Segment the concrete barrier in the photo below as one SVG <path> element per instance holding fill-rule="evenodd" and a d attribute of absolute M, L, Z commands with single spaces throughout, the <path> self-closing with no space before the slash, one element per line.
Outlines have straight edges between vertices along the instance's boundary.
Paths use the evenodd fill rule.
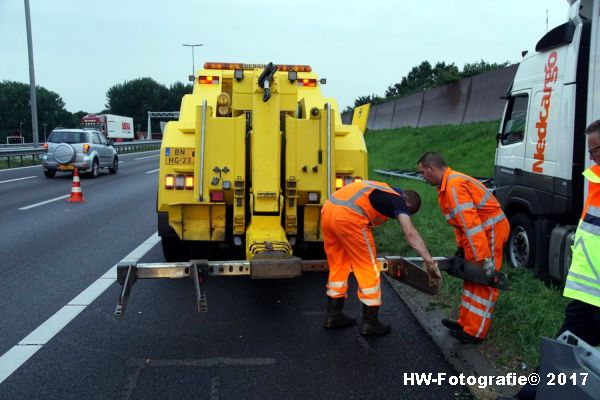
<path fill-rule="evenodd" d="M 502 69 L 481 74 L 472 77 L 472 85 L 468 105 L 462 123 L 467 123 L 481 121 L 489 121 L 501 118 L 505 103 L 501 96 L 505 96 L 510 85 L 516 73 L 518 65 L 513 65 Z"/>
<path fill-rule="evenodd" d="M 469 91 L 471 84 L 471 79 L 467 78 L 454 83 L 430 90 L 424 93 L 423 109 L 418 123 L 418 127 L 447 124 L 461 124 L 467 106 Z"/>
<path fill-rule="evenodd" d="M 407 126 L 416 127 L 418 124 L 422 109 L 424 96 L 423 92 L 420 92 L 395 100 L 395 110 L 391 125 L 391 128 L 398 128 Z"/>
<path fill-rule="evenodd" d="M 392 102 L 388 102 L 381 104 L 377 105 L 377 111 L 376 116 L 374 120 L 373 127 L 374 130 L 390 129 L 392 121 L 394 114 L 395 102 L 391 101 Z"/>
<path fill-rule="evenodd" d="M 495 71 L 488 72 L 460 80 L 460 81 L 427 91 L 418 93 L 377 105 L 371 107 L 367 127 L 372 130 L 391 129 L 408 126 L 419 127 L 448 124 L 458 124 L 501 119 L 505 101 L 499 97 L 506 95 L 507 90 L 515 76 L 518 65 L 515 64 Z M 353 113 L 343 113 L 342 120 L 347 124 L 351 123 Z"/>

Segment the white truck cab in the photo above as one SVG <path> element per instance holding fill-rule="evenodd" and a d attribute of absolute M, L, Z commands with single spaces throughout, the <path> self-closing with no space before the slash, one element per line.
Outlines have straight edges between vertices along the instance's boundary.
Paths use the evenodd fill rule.
<path fill-rule="evenodd" d="M 511 233 L 507 247 L 507 259 L 513 267 L 532 267 L 538 277 L 564 281 L 570 262 L 570 247 L 573 235 L 582 210 L 584 198 L 584 179 L 581 174 L 589 163 L 584 132 L 587 125 L 600 117 L 598 97 L 600 88 L 599 41 L 598 20 L 600 0 L 569 0 L 568 21 L 546 33 L 538 42 L 534 50 L 526 53 L 519 66 L 509 91 L 497 141 L 495 172 L 496 195 L 510 221 Z"/>

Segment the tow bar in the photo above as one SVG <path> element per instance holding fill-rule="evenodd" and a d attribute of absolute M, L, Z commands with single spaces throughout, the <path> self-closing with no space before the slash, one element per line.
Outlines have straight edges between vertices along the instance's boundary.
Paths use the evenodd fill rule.
<path fill-rule="evenodd" d="M 253 279 L 268 279 L 291 278 L 299 277 L 304 272 L 323 272 L 328 270 L 327 260 L 302 260 L 296 257 L 256 259 L 251 261 L 220 261 L 192 260 L 188 262 L 170 263 L 122 263 L 117 266 L 117 281 L 123 287 L 114 314 L 123 318 L 133 285 L 139 279 L 168 279 L 189 278 L 193 280 L 196 297 L 196 304 L 199 313 L 204 313 L 208 311 L 207 299 L 203 284 L 210 276 L 249 276 Z M 380 270 L 392 278 L 427 294 L 436 295 L 435 289 L 429 286 L 428 273 L 421 267 L 423 260 L 419 257 L 386 256 L 378 259 Z M 491 280 L 486 276 L 482 267 L 470 263 L 459 257 L 433 257 L 438 263 L 439 270 L 457 278 L 493 287 L 503 290 L 508 290 L 508 280 L 505 273 L 498 273 Z"/>

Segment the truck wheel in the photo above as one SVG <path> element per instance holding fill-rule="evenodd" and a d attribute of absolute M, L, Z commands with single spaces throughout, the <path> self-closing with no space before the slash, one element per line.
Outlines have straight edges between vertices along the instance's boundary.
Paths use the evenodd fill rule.
<path fill-rule="evenodd" d="M 49 170 L 44 170 L 44 173 L 45 177 L 49 178 L 53 178 L 55 176 L 56 172 L 56 170 L 55 170 L 47 169 Z"/>
<path fill-rule="evenodd" d="M 510 224 L 511 230 L 509 239 L 507 245 L 507 259 L 511 267 L 516 268 L 533 268 L 536 248 L 536 239 L 535 230 L 531 219 L 526 213 L 517 213 L 510 220 Z"/>
<path fill-rule="evenodd" d="M 109 170 L 110 174 L 116 174 L 118 170 L 118 157 L 115 156 L 111 167 L 109 167 Z"/>
<path fill-rule="evenodd" d="M 186 242 L 181 241 L 178 237 L 161 237 L 161 243 L 164 257 L 166 261 L 171 262 L 181 262 L 190 260 L 189 247 Z"/>

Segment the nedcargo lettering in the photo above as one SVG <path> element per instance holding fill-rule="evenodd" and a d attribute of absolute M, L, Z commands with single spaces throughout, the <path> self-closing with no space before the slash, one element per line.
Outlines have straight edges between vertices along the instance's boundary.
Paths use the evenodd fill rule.
<path fill-rule="evenodd" d="M 535 126 L 537 131 L 538 137 L 535 150 L 534 159 L 536 160 L 533 165 L 532 171 L 536 173 L 543 173 L 544 153 L 545 153 L 547 130 L 547 124 L 551 102 L 552 90 L 552 84 L 556 82 L 558 74 L 557 59 L 557 52 L 553 50 L 550 54 L 544 69 L 545 74 L 544 79 L 544 94 L 541 101 L 541 109 L 539 113 L 539 118 Z"/>

